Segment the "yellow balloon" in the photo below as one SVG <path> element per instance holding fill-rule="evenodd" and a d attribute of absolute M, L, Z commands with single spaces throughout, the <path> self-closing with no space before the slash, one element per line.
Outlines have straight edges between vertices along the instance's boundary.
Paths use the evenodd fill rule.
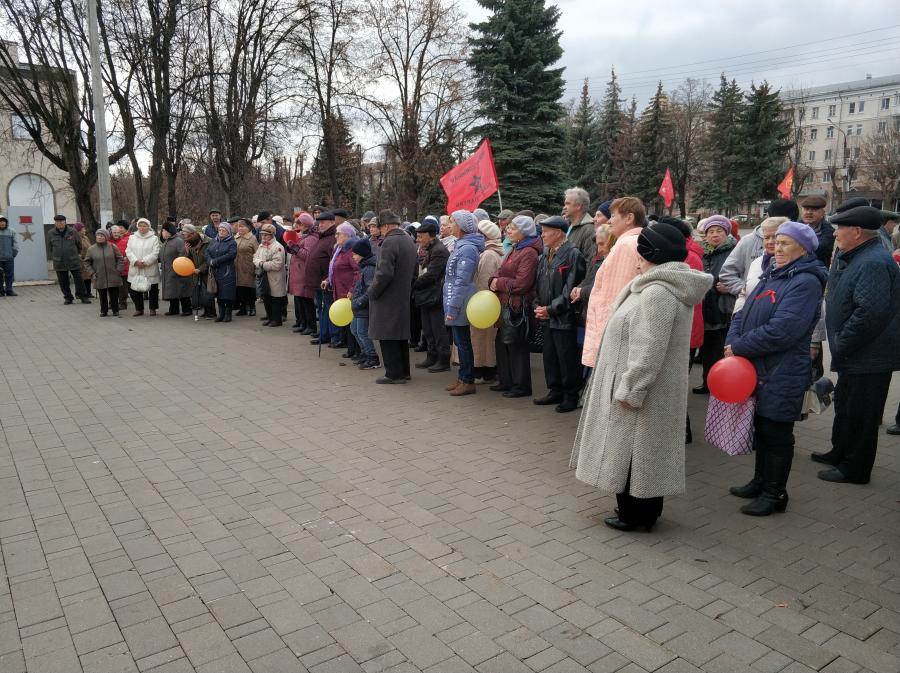
<path fill-rule="evenodd" d="M 501 304 L 495 293 L 489 290 L 482 290 L 474 294 L 469 300 L 466 309 L 466 314 L 471 326 L 482 329 L 485 329 L 493 326 L 500 316 L 501 310 Z"/>
<path fill-rule="evenodd" d="M 334 325 L 341 327 L 349 325 L 351 323 L 353 315 L 350 299 L 344 297 L 334 302 L 329 309 L 329 318 Z"/>

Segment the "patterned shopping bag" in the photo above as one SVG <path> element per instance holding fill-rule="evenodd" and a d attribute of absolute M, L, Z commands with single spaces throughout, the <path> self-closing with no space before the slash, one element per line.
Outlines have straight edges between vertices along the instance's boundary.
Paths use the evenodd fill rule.
<path fill-rule="evenodd" d="M 718 448 L 730 456 L 752 453 L 754 430 L 753 424 L 756 401 L 752 396 L 744 402 L 735 404 L 725 403 L 710 395 L 706 419 L 704 436 L 707 443 Z"/>

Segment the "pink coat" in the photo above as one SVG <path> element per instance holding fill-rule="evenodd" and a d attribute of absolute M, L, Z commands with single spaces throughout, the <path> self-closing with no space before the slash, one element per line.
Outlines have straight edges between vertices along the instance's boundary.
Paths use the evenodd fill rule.
<path fill-rule="evenodd" d="M 690 342 L 690 349 L 698 348 L 703 345 L 704 337 L 704 324 L 702 310 L 702 302 L 695 305 L 692 323 Z M 688 254 L 685 262 L 694 270 L 704 272 L 703 261 L 703 250 L 697 242 L 692 239 L 688 239 L 687 244 Z"/>
<path fill-rule="evenodd" d="M 315 245 L 318 238 L 316 234 L 307 234 L 295 243 L 290 243 L 285 246 L 291 254 L 288 281 L 288 293 L 294 296 L 310 298 L 314 297 L 314 290 L 305 285 L 305 266 L 311 250 Z"/>
<path fill-rule="evenodd" d="M 640 256 L 637 251 L 637 240 L 642 228 L 635 227 L 627 231 L 618 239 L 607 257 L 597 272 L 587 308 L 586 327 L 582 358 L 582 364 L 593 368 L 596 362 L 603 334 L 610 316 L 611 309 L 618 295 L 639 273 Z"/>

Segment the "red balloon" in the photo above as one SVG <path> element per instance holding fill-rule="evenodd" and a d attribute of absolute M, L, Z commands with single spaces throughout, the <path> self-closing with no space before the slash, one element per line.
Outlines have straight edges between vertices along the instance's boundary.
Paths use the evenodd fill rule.
<path fill-rule="evenodd" d="M 724 358 L 715 363 L 708 373 L 707 384 L 711 394 L 722 402 L 731 403 L 741 403 L 747 400 L 755 390 L 757 383 L 757 374 L 754 366 L 748 359 L 738 356 Z"/>
<path fill-rule="evenodd" d="M 287 230 L 284 234 L 283 239 L 286 244 L 293 243 L 297 242 L 299 238 L 297 232 L 291 230 Z"/>

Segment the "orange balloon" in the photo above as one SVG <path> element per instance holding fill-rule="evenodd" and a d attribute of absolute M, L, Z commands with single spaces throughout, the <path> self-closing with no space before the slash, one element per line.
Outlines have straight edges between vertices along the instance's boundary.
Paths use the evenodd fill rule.
<path fill-rule="evenodd" d="M 175 259 L 172 265 L 174 271 L 177 275 L 185 277 L 193 275 L 196 267 L 190 258 L 181 256 Z"/>

